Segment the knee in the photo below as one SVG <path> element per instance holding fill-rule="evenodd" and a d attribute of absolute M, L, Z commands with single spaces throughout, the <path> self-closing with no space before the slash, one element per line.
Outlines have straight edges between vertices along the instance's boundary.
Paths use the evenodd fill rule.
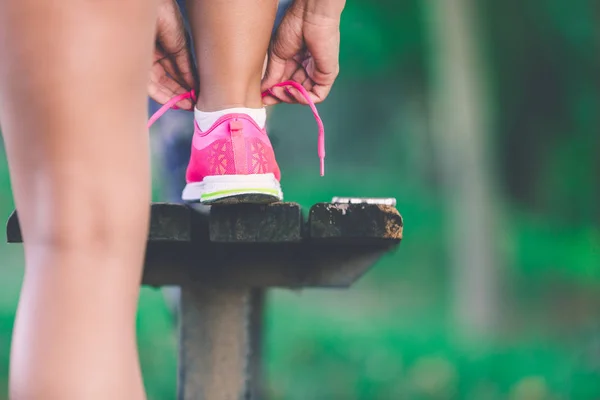
<path fill-rule="evenodd" d="M 149 207 L 129 207 L 125 209 L 116 205 L 110 207 L 106 206 L 97 208 L 84 204 L 75 204 L 68 207 L 64 207 L 46 215 L 31 219 L 23 218 L 22 227 L 25 249 L 41 249 L 45 252 L 59 253 L 63 254 L 84 253 L 97 258 L 110 257 L 129 251 L 129 248 L 139 249 L 145 242 L 148 225 Z"/>

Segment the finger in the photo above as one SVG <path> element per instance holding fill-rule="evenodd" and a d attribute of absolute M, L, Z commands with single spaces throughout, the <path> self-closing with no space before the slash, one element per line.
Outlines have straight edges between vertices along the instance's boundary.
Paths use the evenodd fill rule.
<path fill-rule="evenodd" d="M 271 105 L 276 104 L 280 102 L 289 103 L 295 103 L 297 102 L 293 96 L 287 93 L 285 89 L 280 87 L 276 87 L 276 85 L 284 81 L 291 79 L 291 75 L 292 77 L 298 68 L 302 69 L 300 65 L 293 60 L 288 60 L 284 68 L 284 72 L 278 80 L 275 80 L 273 85 L 268 86 L 264 85 L 264 80 L 263 83 L 263 91 L 271 91 L 271 99 L 265 101 L 264 105 Z"/>
<path fill-rule="evenodd" d="M 262 100 L 264 106 L 270 106 L 281 103 L 281 102 L 277 97 L 270 95 L 265 95 Z"/>
<path fill-rule="evenodd" d="M 288 65 L 285 72 L 281 82 L 291 80 L 296 80 L 295 77 L 297 78 L 299 83 L 305 78 L 306 74 L 302 67 L 297 64 L 292 60 L 288 61 Z M 281 102 L 292 104 L 298 103 L 298 99 L 296 95 L 291 91 L 289 86 L 283 86 L 279 87 L 274 87 L 272 90 L 275 95 L 279 98 Z"/>
<path fill-rule="evenodd" d="M 326 99 L 331 91 L 332 85 L 319 85 L 315 84 L 309 94 L 314 103 L 316 104 L 320 103 Z"/>
<path fill-rule="evenodd" d="M 170 101 L 174 97 L 164 88 L 159 86 L 152 82 L 148 86 L 148 93 L 150 97 L 158 103 L 163 105 Z M 172 109 L 178 109 L 190 111 L 194 110 L 194 103 L 189 99 L 184 99 L 179 101 L 173 105 Z"/>
<path fill-rule="evenodd" d="M 306 74 L 302 67 L 300 63 L 297 62 L 293 59 L 286 61 L 286 66 L 282 77 L 276 84 L 286 81 L 290 80 L 296 80 L 293 78 L 296 74 L 300 74 L 298 82 L 300 83 L 306 78 L 301 74 Z M 294 95 L 291 94 L 286 88 L 280 87 L 273 87 L 273 90 L 277 97 L 283 102 L 292 104 L 298 102 Z"/>
<path fill-rule="evenodd" d="M 287 61 L 286 66 L 284 73 L 283 80 L 291 80 L 294 75 L 299 70 L 303 71 L 304 69 L 301 62 L 298 62 L 294 59 L 292 59 Z"/>
<path fill-rule="evenodd" d="M 313 99 L 310 95 L 313 90 L 314 84 L 314 83 L 311 78 L 307 76 L 305 80 L 302 84 L 302 85 L 308 94 L 309 92 L 309 98 L 314 101 Z M 308 105 L 308 99 L 307 99 L 303 96 L 302 95 L 303 104 Z"/>
<path fill-rule="evenodd" d="M 339 73 L 339 64 L 336 64 L 331 74 L 327 74 L 319 73 L 316 69 L 315 58 L 312 56 L 303 63 L 307 71 L 313 82 L 313 87 L 311 91 L 311 98 L 315 103 L 319 103 L 325 100 L 329 94 L 334 83 Z"/>
<path fill-rule="evenodd" d="M 305 70 L 300 67 L 296 71 L 292 76 L 292 80 L 302 85 L 306 80 L 310 80 Z M 293 96 L 297 103 L 307 105 L 308 103 L 307 99 L 303 96 L 301 92 L 292 87 L 287 88 L 289 94 L 290 92 L 291 96 Z"/>
<path fill-rule="evenodd" d="M 281 102 L 291 104 L 296 103 L 296 100 L 291 93 L 287 92 L 286 88 L 282 87 L 274 87 L 271 91 L 271 96 L 277 98 L 279 102 Z"/>
<path fill-rule="evenodd" d="M 307 40 L 307 48 L 310 56 L 305 59 L 305 68 L 315 83 L 321 85 L 332 85 L 336 78 L 339 72 L 339 29 L 332 28 L 330 34 L 320 35 L 318 40 Z"/>
<path fill-rule="evenodd" d="M 170 91 L 175 95 L 184 93 L 188 91 L 188 90 L 167 74 L 162 65 L 163 64 L 155 64 L 151 67 L 150 76 L 150 80 L 154 82 L 158 85 L 164 87 Z"/>
<path fill-rule="evenodd" d="M 150 77 L 148 88 L 149 95 L 156 101 L 162 104 L 164 104 L 173 98 L 186 92 L 187 91 L 175 81 L 160 71 L 152 71 Z M 177 103 L 177 107 L 188 110 L 193 109 L 193 102 L 189 99 L 184 99 Z"/>
<path fill-rule="evenodd" d="M 292 86 L 286 86 L 282 88 L 286 94 L 291 101 L 287 101 L 285 102 L 291 103 L 306 104 L 306 100 L 304 98 L 301 93 Z"/>
<path fill-rule="evenodd" d="M 313 90 L 314 84 L 314 83 L 311 78 L 307 76 L 306 80 L 302 83 L 302 86 L 307 90 L 305 91 L 310 92 Z"/>
<path fill-rule="evenodd" d="M 265 71 L 264 76 L 261 82 L 261 91 L 264 91 L 270 89 L 275 85 L 283 81 L 284 74 L 286 66 L 285 61 L 269 56 L 269 60 Z"/>
<path fill-rule="evenodd" d="M 177 82 L 188 91 L 192 90 L 196 87 L 195 72 L 191 69 L 191 65 L 186 67 L 185 63 L 188 61 L 180 61 L 178 54 L 167 54 L 160 43 L 157 42 L 155 52 L 155 60 L 154 64 L 160 64 L 162 68 L 171 78 Z M 186 58 L 187 49 L 183 53 Z"/>
<path fill-rule="evenodd" d="M 162 105 L 166 103 L 173 97 L 171 92 L 164 88 L 156 84 L 155 82 L 149 81 L 147 87 L 148 94 L 153 100 Z"/>
<path fill-rule="evenodd" d="M 163 105 L 170 101 L 174 97 L 168 91 L 152 82 L 149 83 L 147 88 L 149 97 L 158 103 Z M 180 109 L 189 111 L 193 111 L 194 105 L 192 101 L 188 99 L 185 99 L 178 102 L 174 105 L 173 109 Z"/>

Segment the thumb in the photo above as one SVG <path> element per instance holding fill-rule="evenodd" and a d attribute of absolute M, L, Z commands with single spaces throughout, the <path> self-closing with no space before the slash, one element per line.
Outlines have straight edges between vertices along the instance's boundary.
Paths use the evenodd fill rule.
<path fill-rule="evenodd" d="M 266 67 L 263 79 L 261 85 L 261 91 L 268 90 L 278 83 L 282 81 L 286 66 L 286 59 L 282 57 L 280 52 L 276 51 L 276 49 L 282 47 L 277 43 L 278 41 L 277 36 L 270 47 L 268 58 L 266 62 Z"/>
<path fill-rule="evenodd" d="M 264 93 L 271 90 L 277 83 L 284 81 L 285 66 L 286 66 L 285 61 L 271 54 L 266 61 L 266 68 L 261 84 L 261 92 Z M 263 97 L 263 104 L 267 106 L 276 104 L 280 102 L 277 96 L 270 92 L 270 94 Z"/>

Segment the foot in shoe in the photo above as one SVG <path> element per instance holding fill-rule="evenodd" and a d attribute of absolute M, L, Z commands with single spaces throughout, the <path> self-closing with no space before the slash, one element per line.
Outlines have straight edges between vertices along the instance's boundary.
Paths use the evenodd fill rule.
<path fill-rule="evenodd" d="M 186 175 L 187 184 L 182 195 L 183 200 L 189 202 L 200 202 L 205 204 L 266 203 L 281 201 L 283 197 L 280 185 L 280 173 L 270 141 L 264 128 L 266 113 L 264 109 L 230 109 L 208 113 L 196 112 L 195 130 L 192 144 L 190 160 Z M 324 175 L 324 128 L 315 106 L 303 87 L 296 82 L 288 81 L 276 86 L 291 86 L 302 93 L 307 100 L 317 122 L 319 130 L 318 150 L 321 167 L 321 175 Z M 183 98 L 195 98 L 193 91 L 173 98 L 151 117 L 148 124 L 148 128 L 165 112 Z"/>
<path fill-rule="evenodd" d="M 265 130 L 248 113 L 227 113 L 221 116 L 205 130 L 199 125 L 206 122 L 203 113 L 197 112 L 194 136 L 192 142 L 190 161 L 186 175 L 187 184 L 182 195 L 183 200 L 189 202 L 201 202 L 206 204 L 247 202 L 254 203 L 268 203 L 283 200 L 280 185 L 280 173 L 270 141 Z"/>

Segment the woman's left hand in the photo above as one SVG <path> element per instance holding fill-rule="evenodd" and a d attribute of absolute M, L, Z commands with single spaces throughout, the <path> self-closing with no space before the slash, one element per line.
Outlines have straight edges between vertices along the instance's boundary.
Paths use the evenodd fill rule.
<path fill-rule="evenodd" d="M 154 56 L 154 61 L 150 73 L 148 88 L 148 95 L 160 104 L 164 104 L 177 95 L 187 92 L 196 88 L 196 77 L 190 50 L 187 39 L 182 14 L 175 0 L 160 0 L 159 5 Z M 194 105 L 190 99 L 185 99 L 176 104 L 181 109 L 192 110 Z"/>
<path fill-rule="evenodd" d="M 303 86 L 314 103 L 322 102 L 328 95 L 339 73 L 340 25 L 340 18 L 345 5 L 345 0 L 295 0 L 286 13 L 280 25 L 270 46 L 268 63 L 261 87 L 262 91 L 270 89 L 281 82 L 292 80 Z M 271 105 L 280 102 L 308 104 L 306 100 L 295 88 L 274 88 L 270 95 L 263 97 L 264 105 Z"/>

